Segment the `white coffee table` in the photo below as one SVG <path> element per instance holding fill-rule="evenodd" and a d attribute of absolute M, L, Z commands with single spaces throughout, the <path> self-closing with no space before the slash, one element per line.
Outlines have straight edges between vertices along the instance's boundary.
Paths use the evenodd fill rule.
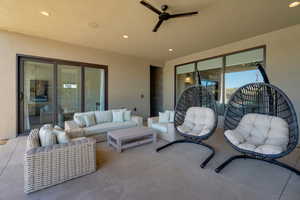
<path fill-rule="evenodd" d="M 109 131 L 107 134 L 107 140 L 109 147 L 110 145 L 116 148 L 118 152 L 122 152 L 122 150 L 144 144 L 154 142 L 152 143 L 156 143 L 156 137 L 157 139 L 156 132 L 152 129 L 151 129 L 144 127 L 134 127 L 136 128 L 121 129 L 114 131 Z"/>

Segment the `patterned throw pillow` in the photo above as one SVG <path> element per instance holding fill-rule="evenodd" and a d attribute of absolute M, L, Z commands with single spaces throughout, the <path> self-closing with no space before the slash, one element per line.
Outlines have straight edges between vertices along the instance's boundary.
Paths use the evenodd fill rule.
<path fill-rule="evenodd" d="M 39 136 L 41 144 L 41 146 L 47 146 L 57 144 L 57 140 L 56 136 L 53 132 L 53 126 L 45 125 L 40 129 L 39 134 Z"/>
<path fill-rule="evenodd" d="M 90 127 L 96 125 L 95 115 L 91 113 L 89 114 L 84 115 L 84 118 L 86 127 Z"/>
<path fill-rule="evenodd" d="M 30 133 L 27 139 L 27 150 L 38 147 L 40 146 L 39 135 L 39 130 L 37 129 L 33 129 Z"/>
<path fill-rule="evenodd" d="M 53 133 L 56 135 L 58 144 L 62 144 L 69 143 L 71 140 L 68 134 L 61 128 L 59 126 L 55 126 L 53 130 Z"/>

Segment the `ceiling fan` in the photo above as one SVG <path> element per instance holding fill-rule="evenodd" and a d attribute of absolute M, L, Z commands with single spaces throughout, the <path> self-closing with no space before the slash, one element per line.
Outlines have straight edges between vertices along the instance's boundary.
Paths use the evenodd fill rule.
<path fill-rule="evenodd" d="M 170 14 L 165 11 L 168 9 L 168 5 L 162 5 L 161 8 L 162 11 L 154 7 L 145 1 L 143 0 L 139 2 L 140 3 L 157 14 L 160 16 L 158 16 L 159 20 L 155 27 L 154 26 L 153 32 L 157 32 L 157 31 L 163 22 L 170 19 L 180 17 L 189 16 L 193 15 L 198 14 L 198 11 L 194 12 L 181 13 L 177 14 Z"/>

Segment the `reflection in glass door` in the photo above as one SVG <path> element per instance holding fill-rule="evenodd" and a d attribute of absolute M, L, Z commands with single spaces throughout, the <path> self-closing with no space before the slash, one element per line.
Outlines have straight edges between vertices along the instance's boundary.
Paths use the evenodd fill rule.
<path fill-rule="evenodd" d="M 54 65 L 50 63 L 46 63 L 26 60 L 23 60 L 21 69 L 22 73 L 21 78 L 23 82 L 19 95 L 20 97 L 20 112 L 21 116 L 20 122 L 24 132 L 26 132 L 34 128 L 38 128 L 43 124 L 50 123 L 54 123 L 54 100 L 53 96 L 54 88 L 54 79 L 53 75 Z"/>
<path fill-rule="evenodd" d="M 62 127 L 64 126 L 64 121 L 73 119 L 73 114 L 82 110 L 81 107 L 81 97 L 82 99 L 81 90 L 82 90 L 81 81 L 82 68 L 81 67 L 65 65 L 58 65 L 57 70 L 57 105 L 58 103 L 57 110 L 57 115 L 58 125 Z"/>
<path fill-rule="evenodd" d="M 105 110 L 105 74 L 103 69 L 86 67 L 85 70 L 84 74 L 85 74 L 84 78 L 85 82 L 85 90 L 84 88 L 85 94 L 85 111 Z"/>

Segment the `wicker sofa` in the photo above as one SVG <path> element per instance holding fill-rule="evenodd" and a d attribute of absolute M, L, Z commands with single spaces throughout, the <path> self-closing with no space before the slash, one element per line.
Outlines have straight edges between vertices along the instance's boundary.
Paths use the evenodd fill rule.
<path fill-rule="evenodd" d="M 24 192 L 29 193 L 51 186 L 64 182 L 68 180 L 88 174 L 96 171 L 96 141 L 91 138 L 81 138 L 75 139 L 68 143 L 64 144 L 58 144 L 42 147 L 38 145 L 37 137 L 39 130 L 37 129 L 33 129 L 27 139 L 27 149 L 24 155 Z"/>

